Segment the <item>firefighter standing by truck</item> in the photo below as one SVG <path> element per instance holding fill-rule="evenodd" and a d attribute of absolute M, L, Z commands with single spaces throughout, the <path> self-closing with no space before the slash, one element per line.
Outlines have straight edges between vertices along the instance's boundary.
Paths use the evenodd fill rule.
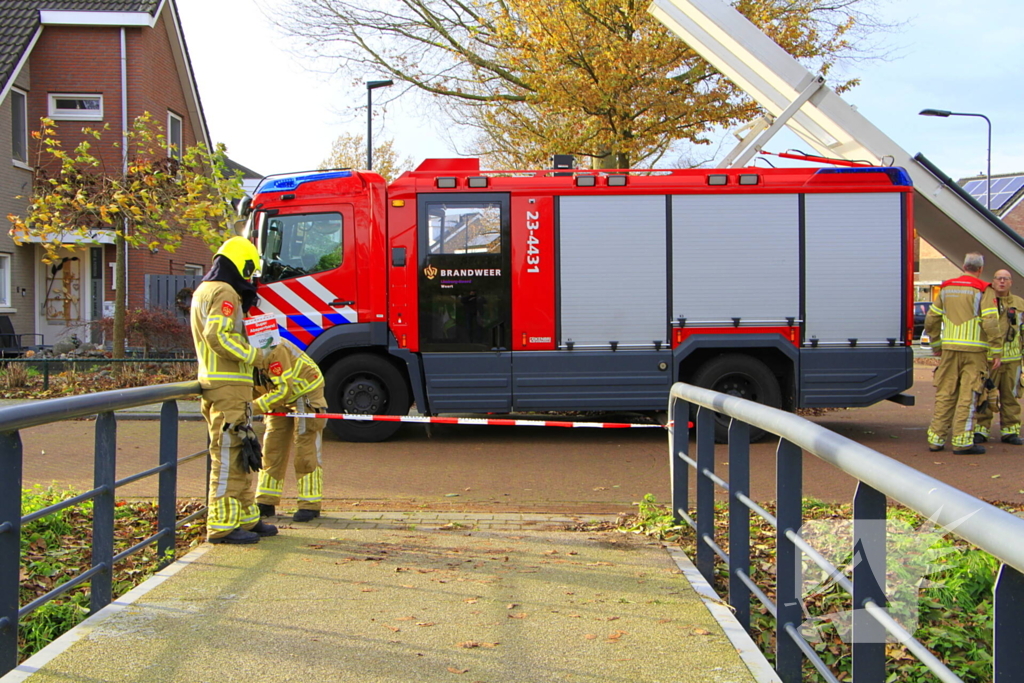
<path fill-rule="evenodd" d="M 296 450 L 294 466 L 297 483 L 298 508 L 292 519 L 296 522 L 307 522 L 320 516 L 323 487 L 322 456 L 322 435 L 325 419 L 314 418 L 266 415 L 265 422 L 263 465 L 259 473 L 256 500 L 261 516 L 274 516 L 283 491 L 284 477 L 287 469 L 291 444 L 294 439 Z M 287 412 L 303 414 L 324 412 L 327 406 L 324 394 L 324 379 L 316 363 L 287 340 L 282 340 L 268 353 L 265 372 L 260 373 L 264 381 L 255 390 L 264 392 L 253 403 L 256 413 Z"/>
<path fill-rule="evenodd" d="M 1004 336 L 1000 367 L 992 375 L 993 386 L 989 394 L 989 410 L 982 415 L 975 430 L 975 444 L 987 441 L 996 410 L 1000 412 L 1000 441 L 1014 445 L 1024 445 L 1020 437 L 1021 423 L 1020 389 L 1022 361 L 1021 324 L 1024 320 L 1024 299 L 1011 293 L 1012 279 L 1011 273 L 1006 270 L 999 270 L 994 273 L 992 286 L 997 296 L 1000 312 L 1000 331 Z"/>
<path fill-rule="evenodd" d="M 1001 365 L 1002 339 L 999 328 L 999 315 L 995 292 L 990 285 L 980 279 L 984 263 L 982 254 L 970 253 L 965 258 L 962 276 L 943 282 L 926 317 L 925 329 L 929 336 L 934 354 L 942 357 L 933 377 L 936 393 L 934 414 L 927 435 L 930 451 L 942 450 L 952 426 L 952 446 L 954 454 L 969 455 L 985 453 L 985 447 L 974 443 L 977 399 L 984 393 L 984 384 L 990 373 L 989 362 L 993 371 Z"/>
<path fill-rule="evenodd" d="M 259 464 L 253 465 L 253 451 L 259 449 L 250 425 L 253 382 L 253 367 L 260 359 L 260 352 L 248 343 L 243 324 L 244 313 L 256 302 L 256 290 L 251 280 L 258 272 L 260 257 L 254 245 L 243 237 L 232 237 L 225 242 L 216 253 L 212 267 L 193 294 L 191 310 L 191 329 L 198 362 L 198 380 L 203 391 L 201 408 L 209 430 L 211 467 L 208 493 L 207 538 L 211 543 L 245 544 L 258 542 L 261 536 L 275 536 L 277 528 L 262 521 L 254 501 L 253 472 L 259 469 Z"/>

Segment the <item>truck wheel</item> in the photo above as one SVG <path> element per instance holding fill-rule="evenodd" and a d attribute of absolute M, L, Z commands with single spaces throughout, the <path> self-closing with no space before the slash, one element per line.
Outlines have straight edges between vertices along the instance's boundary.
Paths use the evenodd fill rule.
<path fill-rule="evenodd" d="M 781 391 L 777 379 L 767 366 L 759 360 L 743 354 L 727 354 L 716 357 L 704 364 L 692 378 L 692 384 L 759 403 L 775 408 L 781 408 Z M 715 442 L 726 443 L 730 418 L 722 414 L 715 413 Z M 764 437 L 766 431 L 751 426 L 750 431 L 751 442 L 757 441 Z"/>
<path fill-rule="evenodd" d="M 367 414 L 406 415 L 410 407 L 409 391 L 402 373 L 393 365 L 383 358 L 370 354 L 356 354 L 345 358 L 330 367 L 325 374 L 325 391 L 329 412 Z M 351 442 L 379 442 L 390 438 L 402 424 L 398 422 L 361 421 L 330 419 L 327 425 L 339 439 Z"/>

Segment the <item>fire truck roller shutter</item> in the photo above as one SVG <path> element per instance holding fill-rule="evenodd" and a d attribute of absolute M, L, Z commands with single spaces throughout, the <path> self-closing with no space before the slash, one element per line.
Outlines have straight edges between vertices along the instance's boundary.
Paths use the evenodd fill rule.
<path fill-rule="evenodd" d="M 586 196 L 562 197 L 559 204 L 560 320 L 560 340 L 562 344 L 571 339 L 577 347 L 608 345 L 613 340 L 621 346 L 639 344 L 653 348 L 653 340 L 667 341 L 666 313 L 667 309 L 667 210 L 664 196 Z"/>
<path fill-rule="evenodd" d="M 805 262 L 804 269 L 805 327 L 801 351 L 798 407 L 866 406 L 898 394 L 913 385 L 912 350 L 901 343 L 905 334 L 907 278 L 911 276 L 905 272 L 903 197 L 896 193 L 805 194 Z"/>
<path fill-rule="evenodd" d="M 905 291 L 903 273 L 905 257 L 903 250 L 901 195 L 896 193 L 846 193 L 842 194 L 809 194 L 805 196 L 805 343 L 813 336 L 821 342 L 846 342 L 855 337 L 859 346 L 886 345 L 889 338 L 903 340 L 905 324 L 902 302 Z"/>
<path fill-rule="evenodd" d="M 794 194 L 733 195 L 688 195 L 672 197 L 672 256 L 673 260 L 672 319 L 683 317 L 690 321 L 714 321 L 727 323 L 733 319 L 785 323 L 787 318 L 799 318 L 799 196 Z"/>

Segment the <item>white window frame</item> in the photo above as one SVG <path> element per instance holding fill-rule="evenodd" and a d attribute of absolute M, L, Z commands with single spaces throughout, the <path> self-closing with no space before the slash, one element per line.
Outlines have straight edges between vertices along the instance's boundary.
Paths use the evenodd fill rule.
<path fill-rule="evenodd" d="M 55 120 L 102 121 L 104 117 L 103 95 L 91 93 L 50 93 L 48 97 L 48 117 Z M 56 106 L 59 99 L 88 99 L 97 100 L 99 104 L 98 110 L 61 109 Z"/>
<path fill-rule="evenodd" d="M 5 253 L 0 253 L 0 309 L 7 309 L 12 307 L 11 288 L 11 267 L 12 263 L 11 254 Z"/>
<path fill-rule="evenodd" d="M 27 92 L 18 88 L 11 87 L 12 136 L 12 161 L 14 165 L 28 169 L 29 144 L 27 102 Z M 16 154 L 17 142 L 20 142 L 24 152 L 24 158 L 18 158 Z M 19 118 L 22 124 L 21 141 L 15 140 Z M 20 97 L 20 104 L 16 101 Z"/>
<path fill-rule="evenodd" d="M 204 266 L 196 264 L 185 263 L 184 268 L 184 274 L 194 276 L 204 276 Z"/>
<path fill-rule="evenodd" d="M 183 153 L 183 118 L 173 112 L 168 111 L 167 124 L 167 135 L 168 157 L 172 157 L 181 160 Z M 178 140 L 175 141 L 172 134 L 174 122 L 177 126 Z"/>

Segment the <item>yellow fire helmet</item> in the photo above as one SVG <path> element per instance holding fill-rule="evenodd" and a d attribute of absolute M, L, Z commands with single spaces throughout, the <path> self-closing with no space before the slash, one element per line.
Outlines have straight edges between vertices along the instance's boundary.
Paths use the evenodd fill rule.
<path fill-rule="evenodd" d="M 260 255 L 256 247 L 244 237 L 237 236 L 229 239 L 220 247 L 216 253 L 229 259 L 236 267 L 240 275 L 247 280 L 260 275 Z"/>

